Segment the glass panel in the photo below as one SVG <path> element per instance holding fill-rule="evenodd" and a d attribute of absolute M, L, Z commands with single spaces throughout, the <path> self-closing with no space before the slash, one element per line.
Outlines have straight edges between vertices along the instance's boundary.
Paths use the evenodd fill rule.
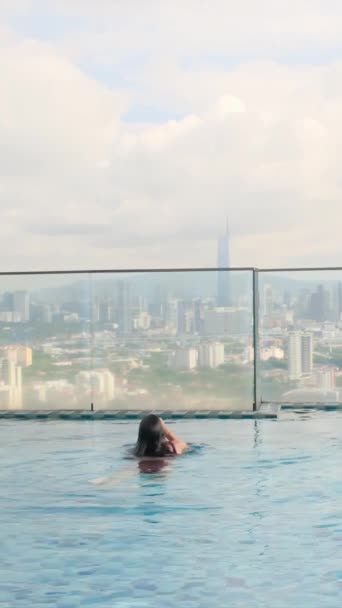
<path fill-rule="evenodd" d="M 88 371 L 91 367 L 90 287 L 89 274 L 81 275 L 34 275 L 0 276 L 0 409 L 43 409 L 90 408 L 91 394 Z"/>
<path fill-rule="evenodd" d="M 261 376 L 261 396 L 263 401 L 294 403 L 334 403 L 342 401 L 342 272 L 320 270 L 320 271 L 302 271 L 259 273 L 260 321 L 260 332 L 259 369 Z"/>
<path fill-rule="evenodd" d="M 95 409 L 161 409 L 166 410 L 189 409 L 251 409 L 253 400 L 253 334 L 252 311 L 252 272 L 219 271 L 117 274 L 96 274 L 92 276 L 94 344 L 94 367 L 91 376 Z"/>

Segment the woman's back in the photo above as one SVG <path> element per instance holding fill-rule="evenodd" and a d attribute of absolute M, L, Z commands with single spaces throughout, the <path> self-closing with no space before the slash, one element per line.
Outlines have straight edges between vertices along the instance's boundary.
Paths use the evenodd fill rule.
<path fill-rule="evenodd" d="M 187 448 L 187 444 L 179 439 L 168 429 L 163 421 L 158 416 L 151 414 L 144 417 L 140 423 L 137 443 L 135 449 L 135 456 L 140 457 L 157 457 L 174 456 L 182 453 Z"/>

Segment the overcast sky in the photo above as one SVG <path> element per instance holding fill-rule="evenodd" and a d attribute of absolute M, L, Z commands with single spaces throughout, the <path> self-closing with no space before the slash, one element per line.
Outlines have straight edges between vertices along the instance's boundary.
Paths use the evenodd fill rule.
<path fill-rule="evenodd" d="M 102 0 L 0 0 L 0 270 L 184 266 L 214 266 L 216 262 L 216 240 L 228 214 L 231 226 L 232 262 L 235 266 L 342 265 L 342 10 L 341 1 L 314 0 Z"/>

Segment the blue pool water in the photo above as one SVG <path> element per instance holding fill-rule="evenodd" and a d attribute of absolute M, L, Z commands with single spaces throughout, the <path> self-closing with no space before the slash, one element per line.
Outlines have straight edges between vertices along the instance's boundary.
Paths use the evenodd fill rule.
<path fill-rule="evenodd" d="M 191 455 L 171 460 L 166 468 L 152 474 L 141 472 L 136 463 L 123 458 L 122 446 L 134 441 L 137 423 L 85 422 L 2 422 L 0 428 L 1 481 L 0 504 L 0 608 L 37 608 L 51 606 L 58 608 L 94 607 L 143 608 L 288 608 L 340 608 L 342 601 L 342 485 L 341 481 L 342 417 L 337 413 L 298 415 L 287 412 L 277 421 L 182 421 L 173 427 L 185 439 L 204 446 Z M 102 476 L 110 478 L 101 487 L 88 481 Z"/>

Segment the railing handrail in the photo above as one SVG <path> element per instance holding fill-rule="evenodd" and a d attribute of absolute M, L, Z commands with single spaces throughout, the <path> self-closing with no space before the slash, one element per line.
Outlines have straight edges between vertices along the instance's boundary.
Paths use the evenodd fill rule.
<path fill-rule="evenodd" d="M 0 276 L 18 276 L 41 275 L 61 275 L 65 274 L 69 275 L 78 274 L 132 274 L 155 273 L 176 273 L 199 272 L 220 272 L 224 271 L 241 272 L 249 271 L 250 272 L 254 272 L 258 269 L 251 267 L 231 267 L 227 268 L 223 267 L 184 267 L 180 268 L 154 268 L 104 269 L 92 269 L 70 270 L 42 270 L 36 271 L 32 270 L 24 271 L 0 271 Z"/>
<path fill-rule="evenodd" d="M 326 267 L 282 267 L 276 268 L 278 267 L 266 268 L 256 268 L 255 271 L 261 273 L 284 272 L 304 272 L 327 271 L 342 271 L 342 266 L 328 266 Z"/>
<path fill-rule="evenodd" d="M 247 272 L 266 273 L 289 272 L 306 272 L 329 271 L 342 271 L 342 266 L 299 267 L 272 267 L 264 268 L 249 266 L 242 266 L 240 267 L 178 267 L 156 268 L 123 268 L 107 269 L 99 268 L 95 269 L 45 270 L 6 271 L 0 271 L 0 276 L 24 276 L 47 275 L 64 275 L 109 274 L 131 274 L 162 273 L 215 272 Z"/>

